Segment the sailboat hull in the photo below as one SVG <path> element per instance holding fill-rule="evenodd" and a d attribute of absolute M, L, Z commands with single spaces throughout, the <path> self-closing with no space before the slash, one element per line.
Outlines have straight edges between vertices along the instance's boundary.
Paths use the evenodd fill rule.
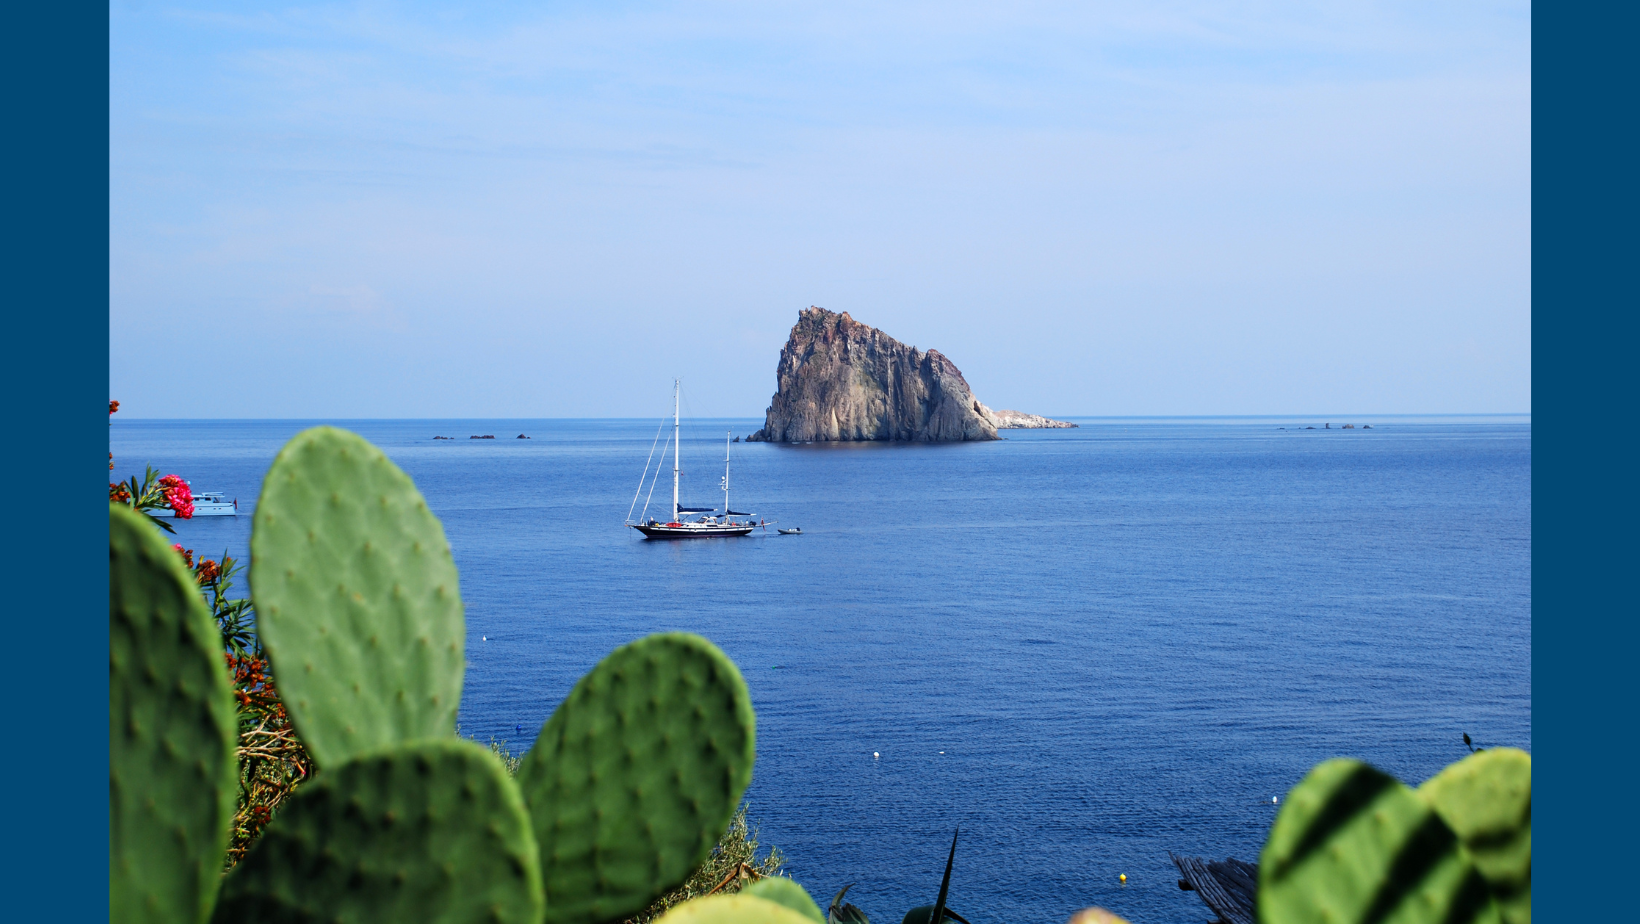
<path fill-rule="evenodd" d="M 730 526 L 711 524 L 691 524 L 685 523 L 674 526 L 665 524 L 633 524 L 632 528 L 637 529 L 648 539 L 671 539 L 736 537 L 749 535 L 756 527 L 751 525 Z"/>

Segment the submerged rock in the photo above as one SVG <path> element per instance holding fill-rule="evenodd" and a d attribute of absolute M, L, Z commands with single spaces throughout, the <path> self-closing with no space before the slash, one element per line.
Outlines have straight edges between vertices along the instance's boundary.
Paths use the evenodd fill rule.
<path fill-rule="evenodd" d="M 904 441 L 933 442 L 999 439 L 997 417 L 972 394 L 962 374 L 950 360 L 935 350 L 922 352 L 852 318 L 817 307 L 802 310 L 778 361 L 776 392 L 767 411 L 765 426 L 747 440 L 775 442 L 849 441 Z"/>

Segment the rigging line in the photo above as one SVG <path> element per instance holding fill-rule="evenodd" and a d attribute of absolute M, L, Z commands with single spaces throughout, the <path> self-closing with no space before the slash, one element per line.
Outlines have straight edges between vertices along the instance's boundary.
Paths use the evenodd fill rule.
<path fill-rule="evenodd" d="M 636 502 L 643 489 L 643 483 L 649 475 L 649 462 L 653 460 L 654 450 L 658 445 L 661 432 L 664 427 L 664 420 L 663 418 L 657 429 L 655 440 L 652 444 L 651 452 L 646 460 L 645 470 L 640 477 L 640 482 L 635 493 L 633 501 L 629 508 L 628 523 L 631 519 L 631 513 L 636 507 Z"/>
<path fill-rule="evenodd" d="M 686 414 L 680 414 L 680 416 L 698 420 L 690 401 L 689 394 L 682 389 L 680 377 L 678 387 L 682 410 L 690 412 Z M 681 447 L 675 447 L 677 451 L 677 462 L 680 472 L 687 472 L 681 465 Z M 692 427 L 692 432 L 698 432 L 698 427 Z"/>
<path fill-rule="evenodd" d="M 651 480 L 649 493 L 646 497 L 645 505 L 643 511 L 640 515 L 640 520 L 647 516 L 647 509 L 652 498 L 653 492 L 661 471 L 664 466 L 667 450 L 663 450 L 661 459 L 657 465 L 655 475 Z"/>

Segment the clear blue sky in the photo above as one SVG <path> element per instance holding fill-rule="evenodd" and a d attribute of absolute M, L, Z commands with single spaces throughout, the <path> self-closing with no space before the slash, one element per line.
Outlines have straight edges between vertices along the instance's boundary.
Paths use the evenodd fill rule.
<path fill-rule="evenodd" d="M 679 374 L 698 414 L 760 417 L 773 391 L 776 356 L 800 308 L 819 304 L 951 357 L 985 403 L 1052 415 L 1516 412 L 1531 411 L 1530 5 L 1515 3 L 884 3 L 486 4 L 480 11 L 402 4 L 193 6 L 116 2 L 111 9 L 111 393 L 131 417 L 547 417 L 659 415 Z"/>

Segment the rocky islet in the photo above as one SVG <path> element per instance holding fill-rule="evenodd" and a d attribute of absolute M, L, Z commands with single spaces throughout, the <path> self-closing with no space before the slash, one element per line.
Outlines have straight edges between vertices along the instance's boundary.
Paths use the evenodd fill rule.
<path fill-rule="evenodd" d="M 747 439 L 770 442 L 834 442 L 867 441 L 944 442 L 996 440 L 1000 428 L 1075 426 L 1011 410 L 1000 417 L 976 398 L 958 367 L 938 350 L 921 351 L 851 317 L 847 312 L 838 313 L 812 306 L 802 310 L 779 357 L 776 392 L 767 411 L 765 426 Z"/>

